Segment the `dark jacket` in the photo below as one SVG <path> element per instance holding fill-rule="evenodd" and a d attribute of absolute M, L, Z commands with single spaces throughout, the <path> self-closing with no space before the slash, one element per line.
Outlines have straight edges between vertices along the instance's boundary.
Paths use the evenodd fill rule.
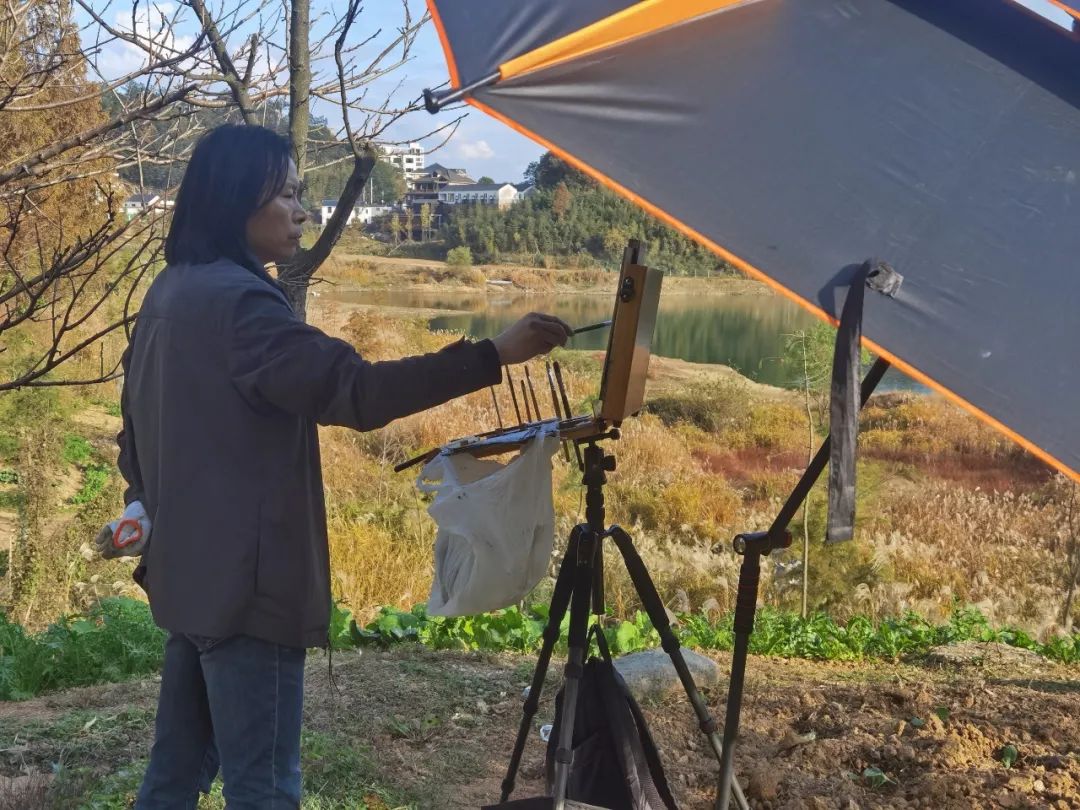
<path fill-rule="evenodd" d="M 317 423 L 368 430 L 501 381 L 499 358 L 491 341 L 458 342 L 437 353 L 388 362 L 366 363 L 350 345 L 298 320 L 269 275 L 224 259 L 208 265 L 172 266 L 162 272 L 148 290 L 124 362 L 123 431 L 118 437 L 120 470 L 129 484 L 124 501 L 142 500 L 153 525 L 145 559 L 145 586 L 156 622 L 169 631 L 216 637 L 244 634 L 295 647 L 325 646 L 331 605 L 328 544 Z"/>

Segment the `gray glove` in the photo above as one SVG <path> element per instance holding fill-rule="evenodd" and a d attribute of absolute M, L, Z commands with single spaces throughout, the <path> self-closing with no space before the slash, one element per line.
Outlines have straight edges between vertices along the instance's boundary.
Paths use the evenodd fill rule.
<path fill-rule="evenodd" d="M 120 557 L 141 556 L 149 540 L 152 526 L 141 501 L 133 501 L 125 510 L 121 518 L 104 526 L 95 539 L 95 546 L 102 557 L 108 559 Z"/>

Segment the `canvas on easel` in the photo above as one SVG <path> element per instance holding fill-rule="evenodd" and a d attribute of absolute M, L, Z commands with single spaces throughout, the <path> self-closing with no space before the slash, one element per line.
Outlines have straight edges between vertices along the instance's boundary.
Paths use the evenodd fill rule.
<path fill-rule="evenodd" d="M 663 271 L 641 265 L 641 246 L 634 240 L 625 250 L 617 291 L 608 348 L 606 353 L 600 391 L 600 418 L 612 424 L 619 424 L 624 419 L 637 413 L 643 404 L 652 340 L 658 308 Z"/>

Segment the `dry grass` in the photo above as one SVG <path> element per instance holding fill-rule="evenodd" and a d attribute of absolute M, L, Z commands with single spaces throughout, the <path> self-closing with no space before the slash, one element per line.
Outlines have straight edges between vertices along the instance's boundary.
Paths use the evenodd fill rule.
<path fill-rule="evenodd" d="M 1066 541 L 1062 534 L 1066 488 L 1006 441 L 938 398 L 896 394 L 877 397 L 865 413 L 861 441 L 859 532 L 856 543 L 830 550 L 819 542 L 824 519 L 824 492 L 815 490 L 810 517 L 812 598 L 841 617 L 858 611 L 884 617 L 910 609 L 941 619 L 958 603 L 975 603 L 997 622 L 1017 624 L 1045 636 L 1060 628 Z M 805 464 L 806 428 L 797 406 L 731 381 L 696 383 L 692 377 L 666 388 L 645 414 L 624 423 L 622 440 L 610 445 L 620 463 L 608 486 L 608 518 L 630 529 L 667 603 L 677 609 L 731 608 L 739 560 L 728 549 L 733 534 L 767 528 Z M 321 432 L 335 594 L 364 618 L 381 604 L 406 605 L 425 600 L 430 584 L 435 527 L 414 485 L 415 473 L 393 474 L 393 464 L 452 438 L 479 432 L 497 423 L 490 392 L 484 390 L 363 435 L 338 428 Z M 49 569 L 63 573 L 65 598 L 56 602 L 58 611 L 80 606 L 100 595 L 133 591 L 127 569 L 84 559 L 78 552 L 94 522 L 105 519 L 118 494 L 114 488 L 93 511 L 50 531 L 63 558 Z M 438 350 L 459 336 L 430 333 L 423 319 L 398 318 L 363 311 L 327 324 L 324 310 L 313 313 L 373 361 Z M 558 549 L 584 513 L 580 472 L 558 454 L 553 470 Z M 558 352 L 575 413 L 587 412 L 597 393 L 598 352 Z M 617 611 L 637 606 L 623 569 L 609 557 L 609 595 Z M 765 601 L 792 605 L 790 583 L 765 566 L 762 590 Z M 542 364 L 535 364 L 532 375 L 542 401 L 548 400 Z M 498 393 L 503 419 L 513 418 L 505 384 Z M 376 272 L 356 260 L 346 272 Z M 56 614 L 35 600 L 44 621 Z M 93 392 L 104 401 L 115 391 Z M 60 410 L 85 408 L 74 401 Z M 801 536 L 801 517 L 791 528 Z"/>
<path fill-rule="evenodd" d="M 824 524 L 824 491 L 815 490 L 810 517 L 812 602 L 841 616 L 861 612 L 883 617 L 911 609 L 940 620 L 958 603 L 976 603 L 997 622 L 1020 624 L 1045 636 L 1057 629 L 1061 600 L 1060 524 L 1063 499 L 1045 486 L 1033 489 L 1023 454 L 938 398 L 893 395 L 876 399 L 864 418 L 859 540 L 838 548 L 825 548 L 818 537 Z M 739 564 L 727 544 L 736 533 L 767 528 L 805 464 L 806 427 L 799 409 L 783 399 L 762 398 L 733 382 L 713 382 L 669 393 L 645 414 L 624 424 L 622 439 L 612 446 L 619 464 L 607 490 L 608 518 L 630 529 L 665 601 L 677 609 L 731 608 Z M 425 598 L 430 579 L 434 527 L 413 487 L 413 474 L 393 475 L 388 467 L 416 452 L 496 424 L 490 393 L 484 390 L 365 435 L 327 430 L 324 451 L 337 591 L 363 616 L 381 603 L 405 604 Z M 369 358 L 381 359 L 437 349 L 456 336 L 430 334 L 421 322 L 363 314 L 351 318 L 345 333 Z M 583 512 L 580 473 L 558 455 L 553 467 L 558 550 Z M 561 353 L 564 373 L 576 413 L 588 410 L 599 372 L 596 353 Z M 1012 469 L 1027 486 L 1026 494 L 997 494 L 935 472 L 951 463 L 1006 476 Z M 623 568 L 609 557 L 608 592 L 613 608 L 620 611 L 638 606 Z M 792 584 L 766 566 L 761 590 L 767 602 L 793 604 Z M 513 412 L 504 386 L 499 395 L 504 418 Z M 905 448 L 906 456 L 890 456 L 891 448 Z M 543 380 L 542 367 L 535 367 L 534 380 Z M 801 534 L 801 517 L 791 528 Z"/>
<path fill-rule="evenodd" d="M 894 571 L 890 587 L 870 596 L 877 612 L 888 613 L 911 608 L 936 620 L 944 617 L 953 603 L 977 604 L 994 622 L 1020 624 L 1044 636 L 1058 629 L 1062 602 L 1062 536 L 1064 498 L 1051 487 L 1037 494 L 998 493 L 963 489 L 940 482 L 930 482 L 885 500 L 868 539 L 878 559 Z"/>
<path fill-rule="evenodd" d="M 334 596 L 349 605 L 356 606 L 358 621 L 368 621 L 380 605 L 394 605 L 405 608 L 427 600 L 432 578 L 432 538 L 423 534 L 404 535 L 395 533 L 377 524 L 355 520 L 336 523 L 330 528 L 330 544 L 333 575 L 332 584 Z"/>

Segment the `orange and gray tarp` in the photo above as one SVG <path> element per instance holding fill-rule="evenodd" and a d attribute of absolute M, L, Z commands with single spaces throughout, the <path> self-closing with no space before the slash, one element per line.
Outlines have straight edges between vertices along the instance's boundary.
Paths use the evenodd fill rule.
<path fill-rule="evenodd" d="M 744 0 L 644 0 L 429 0 L 456 87 L 498 74 L 498 80 L 473 92 L 467 101 L 517 129 L 823 318 L 836 321 L 852 274 L 870 257 L 886 260 L 905 280 L 893 296 L 866 295 L 862 342 L 914 377 L 950 397 L 1063 472 L 1080 479 L 1080 35 L 1039 13 L 1037 0 Z M 1080 0 L 1044 1 L 1080 16 Z"/>

